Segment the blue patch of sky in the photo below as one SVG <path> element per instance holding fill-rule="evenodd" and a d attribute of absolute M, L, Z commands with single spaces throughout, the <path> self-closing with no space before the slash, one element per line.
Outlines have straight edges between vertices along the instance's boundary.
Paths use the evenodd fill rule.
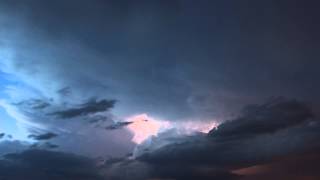
<path fill-rule="evenodd" d="M 27 138 L 25 136 L 25 132 L 22 132 L 17 125 L 17 120 L 12 117 L 8 114 L 4 108 L 0 106 L 0 132 L 4 132 L 4 133 L 12 135 L 14 139 L 19 139 L 23 140 Z M 0 99 L 3 99 L 10 102 L 10 98 L 6 92 L 7 91 L 5 91 L 8 86 L 19 86 L 24 83 L 18 80 L 20 79 L 11 74 L 6 73 L 0 70 Z"/>

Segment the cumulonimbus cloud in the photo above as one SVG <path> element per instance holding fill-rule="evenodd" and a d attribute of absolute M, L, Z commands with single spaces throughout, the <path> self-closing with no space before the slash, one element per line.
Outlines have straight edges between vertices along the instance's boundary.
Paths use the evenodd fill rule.
<path fill-rule="evenodd" d="M 144 150 L 136 160 L 147 165 L 150 173 L 149 177 L 184 179 L 188 177 L 201 177 L 211 179 L 216 176 L 225 179 L 239 179 L 238 174 L 233 174 L 232 170 L 244 167 L 248 167 L 262 163 L 269 162 L 276 157 L 286 156 L 288 154 L 298 154 L 316 147 L 320 148 L 320 143 L 315 143 L 320 136 L 320 123 L 313 115 L 312 111 L 308 105 L 295 100 L 290 100 L 281 98 L 261 105 L 253 105 L 244 109 L 243 114 L 239 117 L 221 124 L 207 135 L 197 135 L 184 137 L 184 140 L 176 141 L 154 150 Z M 127 164 L 134 163 L 128 160 Z M 125 163 L 120 166 L 126 166 Z M 117 166 L 119 169 L 119 162 Z"/>

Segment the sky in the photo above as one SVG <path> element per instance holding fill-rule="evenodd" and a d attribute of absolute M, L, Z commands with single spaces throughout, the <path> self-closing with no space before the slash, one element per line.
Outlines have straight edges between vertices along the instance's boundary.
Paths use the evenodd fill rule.
<path fill-rule="evenodd" d="M 228 1 L 210 0 L 67 0 L 0 0 L 0 179 L 20 180 L 25 179 L 77 179 L 82 180 L 109 179 L 113 180 L 190 179 L 305 179 L 320 179 L 319 145 L 320 85 L 318 78 L 320 74 L 320 45 L 319 2 L 296 0 Z M 292 161 L 300 163 L 288 166 Z M 300 173 L 289 173 L 298 169 Z"/>

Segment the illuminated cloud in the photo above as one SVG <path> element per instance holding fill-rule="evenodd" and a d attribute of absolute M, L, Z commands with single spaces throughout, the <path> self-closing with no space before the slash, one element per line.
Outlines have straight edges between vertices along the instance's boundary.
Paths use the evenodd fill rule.
<path fill-rule="evenodd" d="M 289 1 L 251 1 L 247 3 L 240 1 L 184 1 L 180 0 L 162 1 L 142 0 L 138 2 L 129 1 L 101 0 L 36 0 L 20 1 L 0 0 L 0 100 L 0 132 L 7 133 L 1 140 L 0 153 L 14 151 L 7 143 L 31 133 L 28 143 L 34 143 L 36 148 L 54 149 L 63 153 L 73 153 L 102 159 L 122 157 L 133 161 L 118 162 L 117 175 L 125 175 L 129 178 L 106 178 L 111 180 L 140 179 L 151 169 L 152 178 L 177 179 L 227 179 L 223 177 L 206 177 L 197 173 L 220 174 L 203 167 L 208 166 L 230 172 L 226 167 L 240 166 L 244 168 L 274 157 L 308 148 L 320 147 L 319 138 L 320 123 L 315 122 L 306 106 L 290 102 L 273 106 L 269 104 L 247 109 L 250 114 L 240 111 L 244 105 L 256 103 L 272 96 L 284 96 L 310 103 L 316 114 L 320 116 L 320 85 L 315 77 L 320 77 L 319 66 L 320 48 L 319 2 Z M 32 168 L 38 158 L 49 164 L 35 164 L 45 176 L 37 179 L 51 179 L 46 171 L 58 169 L 52 173 L 53 177 L 66 175 L 60 169 L 60 163 L 46 159 L 50 156 L 65 160 L 65 155 L 43 152 L 30 152 L 17 155 L 23 164 L 13 162 L 17 167 L 7 168 L 11 158 L 0 164 L 0 178 L 14 180 L 16 176 L 33 180 L 38 178 L 25 176 L 20 170 L 30 166 L 26 173 L 36 173 L 38 168 Z M 3 172 L 13 175 L 2 178 Z M 79 180 L 78 176 L 66 178 Z M 74 168 L 80 171 L 90 168 Z M 59 136 L 44 133 L 53 132 Z M 20 148 L 19 143 L 13 144 Z"/>
<path fill-rule="evenodd" d="M 214 129 L 214 128 L 218 127 L 219 123 L 216 121 L 204 121 L 194 120 L 190 120 L 188 121 L 178 122 L 174 123 L 175 128 L 182 134 L 191 134 L 199 132 L 204 133 L 206 134 L 210 132 L 210 130 Z"/>
<path fill-rule="evenodd" d="M 136 144 L 140 144 L 149 138 L 153 136 L 157 136 L 159 133 L 167 131 L 171 129 L 173 129 L 180 135 L 189 135 L 200 132 L 203 133 L 209 133 L 209 131 L 217 127 L 218 123 L 215 121 L 191 121 L 193 120 L 179 122 L 175 122 L 155 119 L 155 118 L 149 116 L 145 113 L 143 114 L 135 115 L 130 117 L 126 119 L 126 121 L 131 123 L 127 125 L 127 128 L 132 132 L 134 136 L 133 135 L 132 141 L 136 143 Z"/>
<path fill-rule="evenodd" d="M 160 121 L 148 116 L 147 114 L 139 114 L 141 115 L 137 115 L 127 118 L 127 121 L 132 122 L 134 122 L 130 124 L 126 127 L 133 133 L 133 136 L 132 141 L 136 143 L 136 144 L 140 144 L 141 143 L 147 139 L 152 136 L 157 136 L 158 133 L 162 130 L 169 128 L 170 126 L 169 122 L 165 121 Z"/>

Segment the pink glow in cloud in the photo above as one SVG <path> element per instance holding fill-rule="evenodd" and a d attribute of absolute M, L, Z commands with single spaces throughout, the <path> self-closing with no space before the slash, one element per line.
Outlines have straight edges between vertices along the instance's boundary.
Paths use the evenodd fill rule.
<path fill-rule="evenodd" d="M 209 133 L 209 131 L 217 127 L 218 125 L 218 123 L 214 121 L 210 122 L 204 121 L 206 122 L 198 121 L 186 121 L 188 122 L 183 122 L 177 125 L 181 130 L 185 131 L 186 134 L 190 134 L 196 132 Z"/>
<path fill-rule="evenodd" d="M 141 115 L 136 115 L 128 118 L 127 121 L 132 122 L 134 122 L 126 127 L 134 134 L 132 141 L 136 143 L 136 144 L 140 144 L 141 143 L 151 136 L 155 136 L 163 129 L 168 129 L 170 125 L 169 126 L 169 122 L 165 121 L 160 121 L 153 119 L 155 118 L 150 117 L 146 114 L 139 114 Z"/>
<path fill-rule="evenodd" d="M 195 121 L 179 122 L 175 122 L 175 123 L 167 121 L 158 120 L 145 114 L 138 114 L 140 115 L 135 115 L 130 117 L 125 120 L 129 122 L 134 122 L 126 127 L 133 133 L 133 136 L 132 141 L 137 144 L 140 144 L 152 136 L 156 136 L 161 132 L 174 128 L 181 134 L 191 134 L 197 132 L 207 133 L 214 128 L 218 127 L 218 123 L 214 122 L 215 121 L 209 122 Z"/>

